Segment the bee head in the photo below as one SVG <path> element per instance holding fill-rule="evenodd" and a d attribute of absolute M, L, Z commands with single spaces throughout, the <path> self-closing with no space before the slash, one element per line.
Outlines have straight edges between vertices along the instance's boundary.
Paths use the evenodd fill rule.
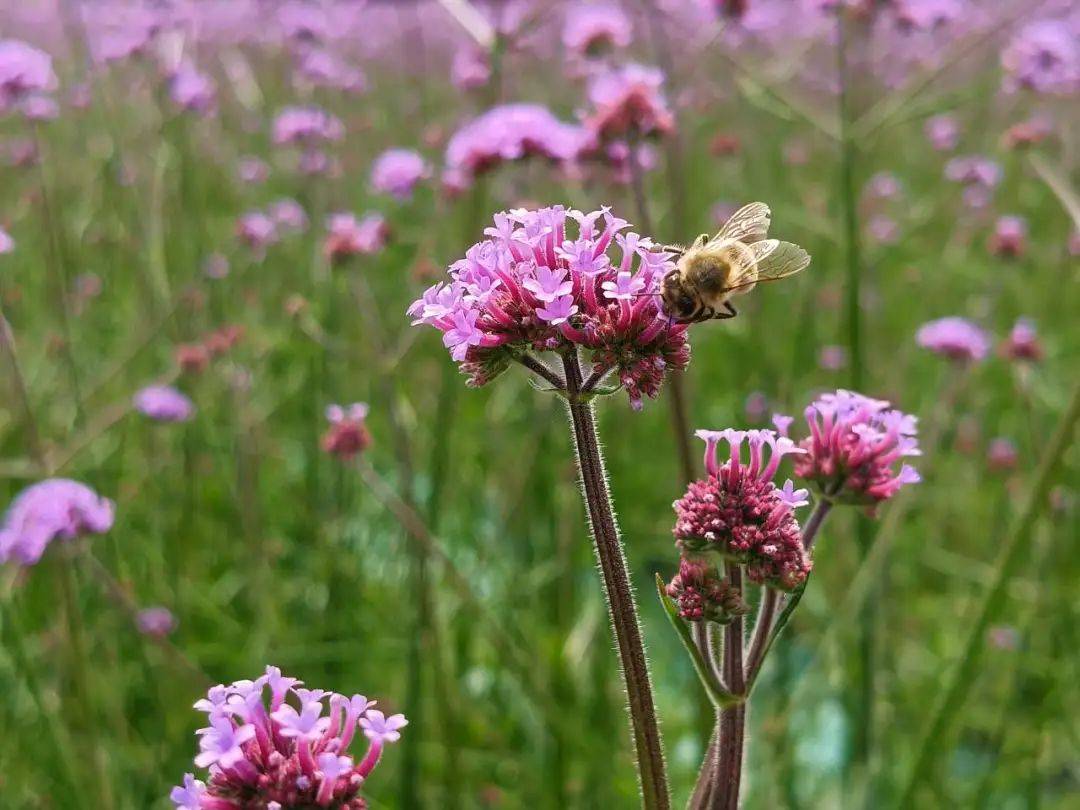
<path fill-rule="evenodd" d="M 661 295 L 665 312 L 681 320 L 692 318 L 697 312 L 699 308 L 696 296 L 684 283 L 681 272 L 677 269 L 668 273 L 664 278 L 661 285 Z"/>

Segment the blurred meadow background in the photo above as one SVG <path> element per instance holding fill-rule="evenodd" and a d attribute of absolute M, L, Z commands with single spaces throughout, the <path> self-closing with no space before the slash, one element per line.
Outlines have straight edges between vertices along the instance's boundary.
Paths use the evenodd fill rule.
<path fill-rule="evenodd" d="M 508 208 L 560 204 L 588 211 L 606 204 L 659 242 L 688 242 L 752 199 L 771 204 L 775 232 L 813 254 L 808 272 L 742 299 L 738 318 L 695 326 L 684 386 L 687 428 L 677 428 L 669 384 L 638 413 L 619 394 L 599 403 L 599 428 L 643 621 L 676 804 L 686 801 L 712 724 L 696 679 L 654 596 L 653 576 L 675 571 L 671 507 L 700 451 L 683 460 L 675 431 L 767 425 L 774 411 L 797 414 L 820 391 L 851 387 L 920 416 L 922 480 L 872 519 L 837 513 L 815 549 L 815 578 L 764 671 L 749 719 L 745 807 L 770 807 L 918 807 L 1074 808 L 1079 789 L 1076 450 L 1058 430 L 1074 413 L 1078 349 L 1080 11 L 1070 0 L 713 0 L 356 2 L 95 2 L 30 0 L 0 9 L 0 507 L 43 478 L 73 478 L 116 503 L 110 531 L 51 547 L 36 565 L 0 565 L 0 808 L 162 808 L 196 753 L 194 702 L 210 684 L 256 677 L 271 663 L 315 686 L 370 695 L 411 722 L 364 788 L 371 808 L 633 807 L 638 802 L 621 686 L 574 470 L 563 404 L 514 370 L 487 387 L 470 389 L 432 330 L 412 329 L 404 310 Z M 591 141 L 587 125 L 611 76 L 639 82 L 671 119 L 646 139 Z M 946 356 L 915 341 L 922 324 L 953 315 L 971 322 L 967 356 Z M 178 403 L 134 398 L 147 385 L 172 385 L 191 401 Z M 363 423 L 360 455 L 341 452 L 341 423 Z M 1056 443 L 1062 463 L 1040 476 L 1040 461 Z M 487 111 L 519 102 L 537 107 L 479 120 Z"/>

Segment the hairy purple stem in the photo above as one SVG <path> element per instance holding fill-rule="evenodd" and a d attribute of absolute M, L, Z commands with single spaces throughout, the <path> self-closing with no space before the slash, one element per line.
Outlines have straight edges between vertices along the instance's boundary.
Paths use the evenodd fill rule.
<path fill-rule="evenodd" d="M 596 555 L 600 566 L 609 613 L 614 629 L 629 706 L 643 806 L 649 810 L 668 810 L 670 803 L 661 738 L 654 705 L 647 662 L 634 597 L 608 489 L 602 453 L 597 435 L 592 405 L 575 398 L 582 388 L 582 375 L 577 353 L 569 352 L 563 356 L 570 414 L 579 469 Z"/>
<path fill-rule="evenodd" d="M 721 810 L 737 810 L 742 768 L 746 708 L 745 703 L 720 710 L 718 762 L 716 792 L 712 800 L 712 806 Z M 736 695 L 744 695 L 746 686 L 743 665 L 744 618 L 737 614 L 725 628 L 724 669 L 728 687 Z M 726 568 L 729 584 L 741 593 L 743 585 L 743 570 L 738 563 L 726 562 Z"/>

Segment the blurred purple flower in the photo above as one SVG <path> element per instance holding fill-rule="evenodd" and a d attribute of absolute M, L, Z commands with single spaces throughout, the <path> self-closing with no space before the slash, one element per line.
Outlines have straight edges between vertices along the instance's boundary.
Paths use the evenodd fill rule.
<path fill-rule="evenodd" d="M 867 224 L 867 229 L 872 240 L 877 243 L 887 245 L 894 244 L 898 241 L 900 233 L 899 227 L 896 221 L 891 217 L 882 214 L 878 214 L 871 217 Z"/>
<path fill-rule="evenodd" d="M 584 57 L 593 57 L 617 48 L 626 48 L 632 41 L 632 25 L 622 8 L 615 4 L 605 3 L 596 5 L 571 5 L 567 12 L 562 34 L 562 42 L 566 49 Z"/>
<path fill-rule="evenodd" d="M 1018 258 L 1026 252 L 1028 228 L 1026 220 L 1022 217 L 1013 215 L 999 217 L 995 222 L 994 231 L 990 238 L 988 247 L 994 255 L 1005 258 Z"/>
<path fill-rule="evenodd" d="M 818 363 L 820 367 L 826 370 L 835 371 L 842 369 L 847 365 L 847 351 L 845 347 L 837 345 L 826 345 L 820 348 L 818 356 Z"/>
<path fill-rule="evenodd" d="M 357 93 L 363 93 L 367 88 L 367 78 L 361 70 L 351 65 L 325 49 L 311 48 L 304 50 L 299 57 L 297 64 L 298 74 L 315 87 L 325 87 Z"/>
<path fill-rule="evenodd" d="M 1002 355 L 1008 359 L 1014 360 L 1038 362 L 1043 358 L 1043 349 L 1033 322 L 1025 318 L 1021 318 L 1013 326 L 1007 338 L 1002 344 L 1000 350 Z"/>
<path fill-rule="evenodd" d="M 133 404 L 136 409 L 148 417 L 156 421 L 167 422 L 181 422 L 190 420 L 194 416 L 195 406 L 189 398 L 173 387 L 164 385 L 153 385 L 144 388 L 137 392 L 133 399 Z"/>
<path fill-rule="evenodd" d="M 270 174 L 270 167 L 265 161 L 258 157 L 251 155 L 245 155 L 240 158 L 237 165 L 238 175 L 241 181 L 247 184 L 256 185 L 264 183 L 268 178 Z"/>
<path fill-rule="evenodd" d="M 947 317 L 924 324 L 917 332 L 916 341 L 921 346 L 956 361 L 965 362 L 975 362 L 984 359 L 989 349 L 989 339 L 984 331 L 968 320 L 958 317 Z"/>
<path fill-rule="evenodd" d="M 266 214 L 260 211 L 253 211 L 242 215 L 238 221 L 236 229 L 237 237 L 259 257 L 265 252 L 265 248 L 278 240 L 278 234 L 275 222 Z"/>
<path fill-rule="evenodd" d="M 56 119 L 59 114 L 59 105 L 52 97 L 43 95 L 32 95 L 25 98 L 20 105 L 21 112 L 26 119 L 33 121 L 47 121 Z"/>
<path fill-rule="evenodd" d="M 952 158 L 945 166 L 945 175 L 947 179 L 961 184 L 964 188 L 964 200 L 971 208 L 981 208 L 988 204 L 993 191 L 1002 179 L 1003 173 L 1001 166 L 997 162 L 982 156 L 971 155 Z"/>
<path fill-rule="evenodd" d="M 587 140 L 587 135 L 581 127 L 561 122 L 544 106 L 531 104 L 510 104 L 494 107 L 461 127 L 448 141 L 445 156 L 445 167 L 452 181 L 464 187 L 471 185 L 473 178 L 494 168 L 503 162 L 518 160 L 535 155 L 557 162 L 567 162 L 576 158 Z"/>
<path fill-rule="evenodd" d="M 378 192 L 389 194 L 400 200 L 406 200 L 411 196 L 414 186 L 430 174 L 430 169 L 421 155 L 414 151 L 406 149 L 390 149 L 380 154 L 373 163 L 371 173 L 371 185 Z"/>
<path fill-rule="evenodd" d="M 900 197 L 903 189 L 899 179 L 894 173 L 882 171 L 875 174 L 868 180 L 864 192 L 867 197 L 880 200 L 891 200 Z"/>
<path fill-rule="evenodd" d="M 281 232 L 301 232 L 307 229 L 308 223 L 308 217 L 302 206 L 295 200 L 288 198 L 282 198 L 268 205 L 268 214 Z"/>
<path fill-rule="evenodd" d="M 590 109 L 584 114 L 585 127 L 597 140 L 666 134 L 674 128 L 674 118 L 662 93 L 664 74 L 657 68 L 632 63 L 595 74 L 588 83 L 587 94 Z"/>
<path fill-rule="evenodd" d="M 0 40 L 0 112 L 30 95 L 50 92 L 58 86 L 57 78 L 52 66 L 52 59 L 50 55 L 20 40 Z"/>
<path fill-rule="evenodd" d="M 331 214 L 328 220 L 326 237 L 323 245 L 324 254 L 332 261 L 339 261 L 355 255 L 368 255 L 380 252 L 384 248 L 390 232 L 388 224 L 382 214 L 370 213 L 358 220 L 354 214 L 346 212 Z"/>
<path fill-rule="evenodd" d="M 367 404 L 358 402 L 345 407 L 334 403 L 326 408 L 326 417 L 330 427 L 322 437 L 321 446 L 324 451 L 343 460 L 349 460 L 367 449 L 371 443 L 371 436 L 365 422 L 369 409 Z"/>
<path fill-rule="evenodd" d="M 988 469 L 993 472 L 1007 472 L 1015 469 L 1019 456 L 1018 451 L 1013 441 L 1004 437 L 998 437 L 991 440 L 988 446 L 986 459 Z"/>
<path fill-rule="evenodd" d="M 6 230 L 0 227 L 0 255 L 7 254 L 13 252 L 15 248 L 15 241 Z"/>
<path fill-rule="evenodd" d="M 174 614 L 163 606 L 153 606 L 139 611 L 136 616 L 136 625 L 140 633 L 151 637 L 162 638 L 168 636 L 176 629 L 177 624 Z"/>
<path fill-rule="evenodd" d="M 1075 20 L 1044 19 L 1029 23 L 1017 32 L 1002 51 L 1001 62 L 1005 74 L 1004 87 L 1010 92 L 1022 89 L 1046 94 L 1073 95 L 1080 91 L 1080 29 Z"/>
<path fill-rule="evenodd" d="M 27 487 L 12 501 L 0 525 L 0 563 L 11 561 L 23 565 L 33 565 L 39 561 L 50 542 L 57 539 L 68 540 L 87 534 L 102 534 L 112 527 L 114 519 L 114 502 L 100 496 L 84 484 L 68 479 L 54 478 L 42 481 Z"/>
<path fill-rule="evenodd" d="M 959 128 L 955 118 L 950 115 L 941 114 L 929 118 L 924 125 L 924 131 L 933 148 L 938 151 L 953 151 L 959 143 Z"/>
<path fill-rule="evenodd" d="M 273 124 L 273 142 L 280 145 L 293 144 L 309 147 L 327 141 L 340 141 L 344 136 L 344 126 L 339 119 L 317 106 L 300 107 L 294 106 L 283 109 L 276 117 Z"/>
<path fill-rule="evenodd" d="M 450 76 L 452 84 L 460 90 L 472 90 L 486 86 L 491 77 L 491 68 L 487 52 L 479 49 L 475 45 L 469 44 L 461 47 L 455 52 L 451 66 Z"/>
<path fill-rule="evenodd" d="M 204 116 L 213 112 L 217 102 L 216 90 L 213 80 L 206 74 L 198 70 L 191 63 L 184 61 L 169 78 L 169 93 L 173 102 L 186 111 Z"/>

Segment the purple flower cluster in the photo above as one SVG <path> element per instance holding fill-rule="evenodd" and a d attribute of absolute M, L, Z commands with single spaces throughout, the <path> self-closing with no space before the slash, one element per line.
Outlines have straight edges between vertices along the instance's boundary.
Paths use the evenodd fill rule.
<path fill-rule="evenodd" d="M 430 175 L 430 168 L 421 155 L 414 151 L 405 149 L 390 149 L 379 155 L 373 163 L 371 171 L 371 185 L 378 192 L 389 194 L 400 200 L 405 200 L 410 197 L 416 184 Z"/>
<path fill-rule="evenodd" d="M 139 390 L 133 398 L 133 404 L 136 410 L 155 421 L 166 422 L 182 422 L 190 420 L 194 416 L 195 407 L 191 400 L 175 388 L 164 385 L 152 385 Z"/>
<path fill-rule="evenodd" d="M 700 557 L 690 558 L 681 556 L 679 570 L 666 588 L 667 595 L 675 601 L 680 617 L 688 621 L 709 621 L 721 624 L 728 624 L 734 616 L 747 614 L 749 609 L 738 590 L 719 576 L 715 566 L 705 558 Z"/>
<path fill-rule="evenodd" d="M 562 42 L 566 49 L 580 56 L 593 57 L 616 48 L 626 48 L 632 41 L 632 25 L 622 8 L 614 4 L 572 5 L 568 10 L 562 34 Z"/>
<path fill-rule="evenodd" d="M 601 140 L 664 134 L 674 129 L 674 118 L 662 93 L 664 77 L 659 69 L 637 64 L 628 64 L 596 75 L 589 82 L 587 93 L 590 109 L 585 118 L 585 125 L 594 138 Z"/>
<path fill-rule="evenodd" d="M 86 534 L 102 534 L 112 527 L 114 519 L 114 504 L 82 483 L 67 479 L 53 478 L 39 482 L 23 490 L 10 505 L 0 526 L 0 563 L 11 561 L 23 565 L 32 565 L 38 562 L 51 542 L 56 539 L 71 540 Z"/>
<path fill-rule="evenodd" d="M 464 125 L 452 135 L 446 147 L 444 183 L 455 189 L 469 188 L 475 177 L 506 161 L 513 161 L 532 156 L 539 156 L 558 163 L 570 162 L 576 158 L 588 139 L 587 133 L 580 127 L 562 122 L 541 104 L 503 104 L 491 109 Z"/>
<path fill-rule="evenodd" d="M 917 470 L 904 463 L 897 471 L 895 465 L 901 458 L 920 455 L 916 435 L 916 417 L 891 408 L 888 403 L 842 389 L 822 396 L 808 406 L 804 412 L 810 434 L 798 444 L 803 452 L 794 459 L 794 472 L 800 478 L 814 483 L 823 496 L 837 503 L 873 505 L 893 497 L 903 486 L 920 481 Z M 779 416 L 775 420 L 785 436 L 792 418 Z"/>
<path fill-rule="evenodd" d="M 1000 349 L 1002 356 L 1012 360 L 1037 362 L 1043 358 L 1043 349 L 1033 322 L 1028 319 L 1022 318 L 1015 323 L 1006 339 L 1002 344 Z"/>
<path fill-rule="evenodd" d="M 667 369 L 683 369 L 690 360 L 685 325 L 674 322 L 662 311 L 658 294 L 662 278 L 674 268 L 670 255 L 657 249 L 650 239 L 625 230 L 630 224 L 612 214 L 608 208 L 586 213 L 557 206 L 533 211 L 519 209 L 495 215 L 494 226 L 484 230 L 489 239 L 474 245 L 449 270 L 450 280 L 434 285 L 407 309 L 415 324 L 424 323 L 440 330 L 453 359 L 460 362 L 472 385 L 483 385 L 507 368 L 512 359 L 525 352 L 563 352 L 579 347 L 588 351 L 596 374 L 614 370 L 636 409 L 644 396 L 656 397 Z M 576 223 L 576 235 L 567 231 L 569 222 Z M 609 255 L 616 246 L 619 256 Z"/>
<path fill-rule="evenodd" d="M 946 152 L 954 150 L 958 144 L 960 135 L 959 127 L 954 117 L 946 114 L 940 114 L 927 119 L 924 128 L 924 133 L 935 150 Z"/>
<path fill-rule="evenodd" d="M 976 362 L 985 358 L 990 346 L 989 340 L 985 332 L 973 323 L 963 318 L 952 316 L 929 322 L 920 327 L 916 335 L 918 345 L 959 362 Z"/>
<path fill-rule="evenodd" d="M 1080 91 L 1080 32 L 1076 25 L 1063 20 L 1044 19 L 1030 23 L 1015 34 L 1000 55 L 1005 77 L 1004 87 L 1007 91 L 1026 90 L 1047 94 L 1070 95 Z"/>
<path fill-rule="evenodd" d="M 993 254 L 1003 258 L 1016 258 L 1022 256 L 1026 250 L 1027 244 L 1028 226 L 1026 221 L 1023 217 L 1012 215 L 998 217 L 994 226 L 994 231 L 989 240 L 988 247 Z"/>
<path fill-rule="evenodd" d="M 779 489 L 772 480 L 784 455 L 805 453 L 793 441 L 770 430 L 728 431 L 699 430 L 696 435 L 706 441 L 705 463 L 708 477 L 691 483 L 685 495 L 674 503 L 676 521 L 673 533 L 683 554 L 713 552 L 746 565 L 747 576 L 752 582 L 783 590 L 791 590 L 803 582 L 811 569 L 811 562 L 803 546 L 794 508 L 808 504 L 806 490 L 795 490 L 790 479 Z M 717 450 L 720 441 L 726 441 L 730 448 L 729 459 L 721 465 Z M 748 464 L 741 459 L 744 441 L 750 448 Z M 770 451 L 766 459 L 763 449 L 767 444 Z"/>
<path fill-rule="evenodd" d="M 279 669 L 269 665 L 261 678 L 212 687 L 194 707 L 208 714 L 209 725 L 198 730 L 200 751 L 193 761 L 198 768 L 209 768 L 209 778 L 204 782 L 187 773 L 182 786 L 175 787 L 169 796 L 178 810 L 246 810 L 250 808 L 307 808 L 326 807 L 335 810 L 362 810 L 368 806 L 359 791 L 378 762 L 385 744 L 397 741 L 407 721 L 401 713 L 387 717 L 362 695 L 348 696 L 302 687 L 302 681 L 282 675 Z M 357 764 L 347 752 L 359 728 L 370 743 L 364 758 Z"/>

